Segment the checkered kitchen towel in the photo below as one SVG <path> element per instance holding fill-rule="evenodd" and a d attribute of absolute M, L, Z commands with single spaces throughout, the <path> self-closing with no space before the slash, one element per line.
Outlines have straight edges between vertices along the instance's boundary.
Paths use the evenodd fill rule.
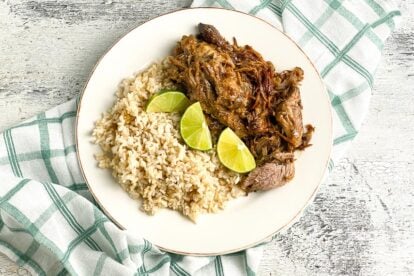
<path fill-rule="evenodd" d="M 225 256 L 211 257 L 190 257 L 164 253 L 136 234 L 120 230 L 96 207 L 79 170 L 74 139 L 74 122 L 76 115 L 76 102 L 73 100 L 5 131 L 0 138 L 0 251 L 35 274 L 46 275 L 142 275 L 147 274 L 166 275 L 170 274 L 185 275 L 254 275 L 260 262 L 262 246 Z M 384 42 L 394 28 L 396 18 L 400 13 L 391 2 L 384 0 L 316 0 L 312 1 L 298 0 L 287 1 L 255 0 L 244 1 L 208 0 L 195 0 L 193 6 L 217 6 L 244 11 L 262 18 L 281 28 L 300 44 L 319 69 L 329 92 L 334 113 L 334 150 L 330 164 L 330 169 L 355 136 L 367 111 L 375 70 L 379 62 Z"/>

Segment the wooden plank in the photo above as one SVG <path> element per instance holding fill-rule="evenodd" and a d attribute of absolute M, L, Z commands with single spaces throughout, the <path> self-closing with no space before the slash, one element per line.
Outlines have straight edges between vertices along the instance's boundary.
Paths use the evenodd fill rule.
<path fill-rule="evenodd" d="M 298 275 L 311 274 L 336 275 L 340 274 L 367 275 L 401 275 L 414 274 L 414 207 L 414 99 L 413 95 L 414 79 L 414 2 L 406 0 L 402 2 L 403 19 L 401 25 L 388 42 L 384 50 L 384 57 L 376 75 L 372 100 L 368 117 L 351 150 L 336 167 L 328 183 L 323 185 L 315 201 L 295 225 L 266 246 L 265 254 L 259 270 L 259 275 Z M 97 60 L 113 42 L 132 26 L 164 12 L 189 5 L 190 0 L 170 1 L 131 0 L 119 1 L 99 1 L 84 0 L 75 2 L 70 0 L 36 1 L 0 0 L 0 111 L 0 130 L 78 95 Z M 0 275 L 25 275 L 26 271 L 0 255 Z"/>

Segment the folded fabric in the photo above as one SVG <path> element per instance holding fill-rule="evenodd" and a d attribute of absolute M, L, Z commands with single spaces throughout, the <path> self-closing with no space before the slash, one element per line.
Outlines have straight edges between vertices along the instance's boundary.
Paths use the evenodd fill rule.
<path fill-rule="evenodd" d="M 45 275 L 145 275 L 149 274 L 160 275 L 254 275 L 258 268 L 262 252 L 262 246 L 223 256 L 211 257 L 199 257 L 183 256 L 162 252 L 137 234 L 119 230 L 97 207 L 81 175 L 77 161 L 74 134 L 77 101 L 73 100 L 4 131 L 0 140 L 0 251 L 34 274 Z M 374 72 L 379 62 L 384 42 L 395 26 L 395 17 L 401 13 L 388 1 L 375 0 L 353 1 L 325 0 L 309 1 L 284 1 L 256 0 L 244 1 L 208 0 L 204 1 L 196 0 L 192 6 L 216 6 L 243 11 L 264 19 L 283 30 L 301 45 L 321 73 L 329 92 L 333 109 L 334 127 L 334 150 L 329 167 L 330 171 L 334 163 L 343 153 L 357 133 L 368 107 Z"/>

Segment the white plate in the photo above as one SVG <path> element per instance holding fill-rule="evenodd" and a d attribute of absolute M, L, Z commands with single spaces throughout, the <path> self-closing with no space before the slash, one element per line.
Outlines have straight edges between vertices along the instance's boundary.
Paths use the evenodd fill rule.
<path fill-rule="evenodd" d="M 327 168 L 332 142 L 332 119 L 328 95 L 317 71 L 302 50 L 287 36 L 266 22 L 249 15 L 229 10 L 208 8 L 198 8 L 177 11 L 153 19 L 135 28 L 118 41 L 101 59 L 94 70 L 82 95 L 79 107 L 76 134 L 79 160 L 85 179 L 96 200 L 107 214 L 117 225 L 145 238 L 161 248 L 171 252 L 195 255 L 214 255 L 234 252 L 253 246 L 274 234 L 297 218 L 315 194 Z M 283 187 L 266 192 L 249 194 L 249 196 L 231 201 L 224 211 L 215 214 L 201 215 L 196 225 L 173 210 L 162 210 L 154 216 L 149 216 L 139 210 L 139 203 L 130 198 L 115 181 L 108 170 L 99 169 L 93 155 L 99 152 L 99 148 L 91 143 L 91 134 L 95 121 L 100 118 L 102 113 L 112 106 L 115 99 L 114 94 L 122 79 L 128 77 L 167 56 L 183 35 L 194 33 L 199 22 L 213 24 L 230 41 L 234 35 L 240 45 L 249 44 L 261 53 L 266 60 L 272 61 L 278 71 L 299 66 L 304 70 L 305 76 L 301 89 L 304 122 L 314 124 L 316 131 L 312 140 L 312 146 L 299 155 L 296 164 L 296 176 L 292 181 Z"/>

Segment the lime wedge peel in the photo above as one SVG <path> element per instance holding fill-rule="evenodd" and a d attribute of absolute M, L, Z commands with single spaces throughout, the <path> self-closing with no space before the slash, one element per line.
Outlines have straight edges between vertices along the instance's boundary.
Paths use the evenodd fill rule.
<path fill-rule="evenodd" d="M 212 147 L 212 141 L 210 132 L 200 104 L 198 101 L 187 108 L 182 117 L 180 123 L 180 132 L 182 137 L 187 145 L 192 148 L 205 151 L 206 150 L 210 150 Z"/>
<path fill-rule="evenodd" d="M 189 100 L 184 93 L 177 91 L 164 91 L 153 96 L 148 102 L 146 108 L 146 112 L 181 112 L 185 111 L 180 120 L 180 132 L 183 139 L 188 146 L 194 149 L 205 151 L 213 148 L 212 140 L 210 131 L 199 101 L 191 105 Z M 253 170 L 256 166 L 255 159 L 245 144 L 230 128 L 226 128 L 220 135 L 217 145 L 217 151 L 220 162 L 226 167 L 231 170 L 240 173 L 245 173 Z"/>
<path fill-rule="evenodd" d="M 256 168 L 255 160 L 253 156 L 247 147 L 244 143 L 230 128 L 226 128 L 220 135 L 217 146 L 217 151 L 220 162 L 226 167 L 231 170 L 240 173 L 246 173 Z"/>
<path fill-rule="evenodd" d="M 146 112 L 164 112 L 168 113 L 177 112 L 183 112 L 189 106 L 190 102 L 188 98 L 186 97 L 184 93 L 177 91 L 165 91 L 158 93 L 151 97 L 148 102 L 146 106 Z"/>

